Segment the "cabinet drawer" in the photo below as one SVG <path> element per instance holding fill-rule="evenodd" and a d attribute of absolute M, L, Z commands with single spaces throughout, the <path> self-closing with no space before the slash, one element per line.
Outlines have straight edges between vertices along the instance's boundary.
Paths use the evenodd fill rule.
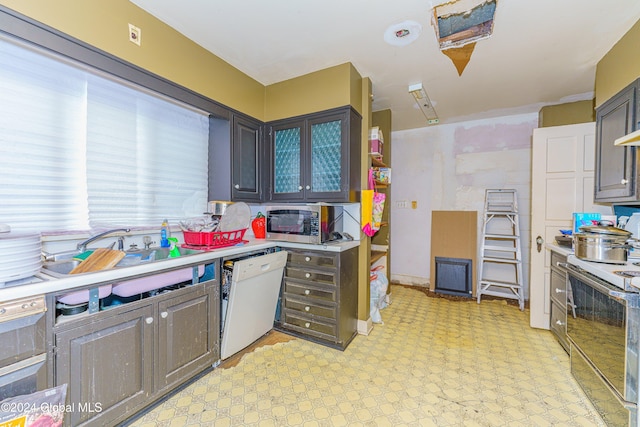
<path fill-rule="evenodd" d="M 337 315 L 337 310 L 336 306 L 329 306 L 319 305 L 308 299 L 305 300 L 285 295 L 284 306 L 287 309 L 316 316 L 321 316 L 330 319 L 335 320 Z"/>
<path fill-rule="evenodd" d="M 302 269 L 295 267 L 291 267 L 287 266 L 285 270 L 285 277 L 291 278 L 331 285 L 335 285 L 336 281 L 336 271 L 325 271 Z"/>
<path fill-rule="evenodd" d="M 551 331 L 554 333 L 558 340 L 564 348 L 568 351 L 569 347 L 567 336 L 567 329 L 566 325 L 567 321 L 567 313 L 563 306 L 559 305 L 554 301 L 552 299 L 551 303 L 550 326 Z"/>
<path fill-rule="evenodd" d="M 558 266 L 558 263 L 565 263 L 567 262 L 567 258 L 566 256 L 556 252 L 552 250 L 551 253 L 551 257 L 550 262 L 552 270 L 553 269 L 562 269 L 563 271 L 563 268 Z"/>
<path fill-rule="evenodd" d="M 311 286 L 304 284 L 292 282 L 285 278 L 285 288 L 284 290 L 285 294 L 289 294 L 307 297 L 327 302 L 336 302 L 337 297 L 336 288 L 324 288 L 316 286 Z"/>
<path fill-rule="evenodd" d="M 331 268 L 337 268 L 338 263 L 336 255 L 328 254 L 302 253 L 294 252 L 289 251 L 288 256 L 288 264 L 292 264 L 301 265 L 312 267 Z"/>
<path fill-rule="evenodd" d="M 326 339 L 331 339 L 335 340 L 337 336 L 337 326 L 333 323 L 327 323 L 306 317 L 296 315 L 295 313 L 285 310 L 284 315 L 284 326 L 307 334 Z"/>
<path fill-rule="evenodd" d="M 551 270 L 550 279 L 550 296 L 552 300 L 556 302 L 560 306 L 566 306 L 567 299 L 566 286 L 566 275 L 555 270 Z"/>

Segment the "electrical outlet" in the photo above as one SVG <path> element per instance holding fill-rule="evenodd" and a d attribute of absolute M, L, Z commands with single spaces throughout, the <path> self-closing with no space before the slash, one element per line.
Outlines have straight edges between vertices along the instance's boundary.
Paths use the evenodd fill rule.
<path fill-rule="evenodd" d="M 417 209 L 417 202 L 418 201 L 414 200 L 412 201 L 411 202 L 411 208 L 413 209 Z"/>
<path fill-rule="evenodd" d="M 401 209 L 406 209 L 409 207 L 408 202 L 409 201 L 404 200 L 402 201 L 396 201 L 396 205 L 395 203 L 396 208 Z"/>
<path fill-rule="evenodd" d="M 128 24 L 129 30 L 129 41 L 139 46 L 141 45 L 141 29 L 137 27 L 132 24 Z"/>

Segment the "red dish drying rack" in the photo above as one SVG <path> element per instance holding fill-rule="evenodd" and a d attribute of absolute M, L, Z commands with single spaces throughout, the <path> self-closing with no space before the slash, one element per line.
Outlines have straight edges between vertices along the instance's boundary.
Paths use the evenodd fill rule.
<path fill-rule="evenodd" d="M 192 249 L 203 250 L 207 250 L 236 245 L 237 244 L 243 242 L 243 238 L 247 228 L 245 229 L 221 232 L 198 232 L 184 231 L 183 234 L 185 242 L 181 247 Z"/>

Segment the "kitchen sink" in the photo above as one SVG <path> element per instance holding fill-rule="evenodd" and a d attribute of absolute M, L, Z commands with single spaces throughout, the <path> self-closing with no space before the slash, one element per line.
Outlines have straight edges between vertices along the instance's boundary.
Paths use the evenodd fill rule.
<path fill-rule="evenodd" d="M 194 270 L 191 266 L 178 270 L 156 274 L 103 286 L 99 288 L 100 293 L 99 298 L 107 296 L 112 293 L 125 297 L 143 293 L 170 285 L 193 279 Z M 114 268 L 130 266 L 169 259 L 169 248 L 158 247 L 141 250 L 135 250 L 125 251 L 125 256 Z M 43 262 L 43 268 L 45 273 L 55 277 L 65 277 L 81 262 L 70 257 L 62 258 L 56 261 Z M 58 301 L 67 304 L 79 304 L 88 301 L 89 295 L 89 290 L 82 290 L 61 296 Z M 204 252 L 199 250 L 189 249 L 178 247 L 181 257 Z M 200 278 L 204 273 L 204 265 L 198 265 L 197 274 Z"/>
<path fill-rule="evenodd" d="M 125 251 L 125 256 L 114 268 L 137 265 L 143 263 L 161 261 L 169 258 L 169 248 L 158 247 L 156 248 L 152 248 L 141 250 L 137 249 L 133 250 Z M 55 261 L 48 261 L 43 263 L 44 272 L 56 277 L 68 275 L 81 262 L 72 258 L 78 254 L 77 250 L 59 254 L 55 254 Z M 202 253 L 203 251 L 178 247 L 181 256 L 186 256 L 194 254 Z"/>

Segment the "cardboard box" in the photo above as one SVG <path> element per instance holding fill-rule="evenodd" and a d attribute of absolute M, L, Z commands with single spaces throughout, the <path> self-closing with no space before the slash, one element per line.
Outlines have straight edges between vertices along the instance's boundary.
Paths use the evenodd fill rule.
<path fill-rule="evenodd" d="M 369 148 L 369 154 L 382 156 L 383 154 L 383 143 L 381 140 L 375 139 L 373 140 L 369 140 L 370 147 Z"/>
<path fill-rule="evenodd" d="M 577 233 L 581 232 L 578 228 L 585 225 L 589 226 L 593 225 L 593 221 L 598 221 L 602 218 L 600 213 L 573 213 L 573 233 Z"/>
<path fill-rule="evenodd" d="M 378 140 L 382 142 L 383 143 L 384 141 L 383 134 L 381 130 L 377 126 L 369 129 L 369 140 Z"/>
<path fill-rule="evenodd" d="M 383 135 L 381 130 L 377 126 L 369 129 L 369 154 L 383 156 L 383 150 L 384 140 Z"/>

